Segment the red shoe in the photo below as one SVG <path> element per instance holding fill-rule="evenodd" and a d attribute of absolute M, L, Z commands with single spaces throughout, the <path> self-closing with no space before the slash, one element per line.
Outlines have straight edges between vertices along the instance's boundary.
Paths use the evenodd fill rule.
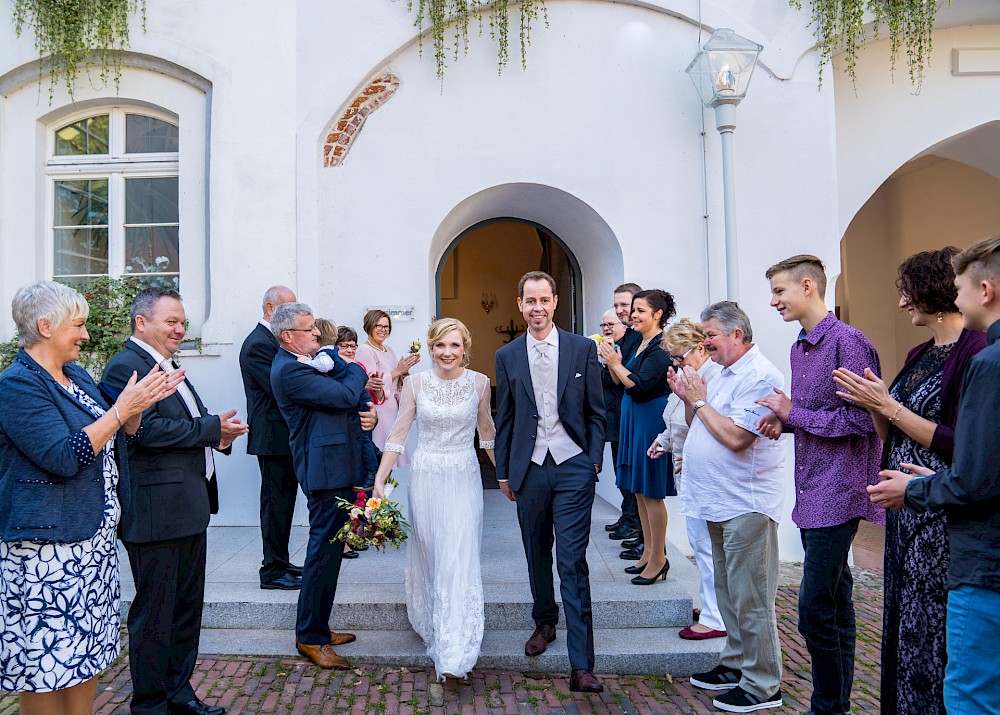
<path fill-rule="evenodd" d="M 680 630 L 678 634 L 680 638 L 688 640 L 702 640 L 728 636 L 725 630 L 710 630 L 706 632 L 701 632 L 695 631 L 689 626 Z"/>

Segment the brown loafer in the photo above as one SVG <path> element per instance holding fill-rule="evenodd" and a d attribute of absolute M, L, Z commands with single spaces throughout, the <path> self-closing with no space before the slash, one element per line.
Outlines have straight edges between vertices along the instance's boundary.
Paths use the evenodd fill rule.
<path fill-rule="evenodd" d="M 333 649 L 329 643 L 321 645 L 311 645 L 302 643 L 296 639 L 296 648 L 299 653 L 311 661 L 320 668 L 329 669 L 345 670 L 350 669 L 350 664 L 344 659 L 335 653 Z"/>
<path fill-rule="evenodd" d="M 547 645 L 555 640 L 556 632 L 554 625 L 543 624 L 536 627 L 532 635 L 527 641 L 525 645 L 524 651 L 527 656 L 532 657 L 537 656 L 545 652 Z"/>
<path fill-rule="evenodd" d="M 602 685 L 592 672 L 585 670 L 572 670 L 570 676 L 570 690 L 574 692 L 583 692 L 598 693 L 603 692 L 604 689 Z"/>
<path fill-rule="evenodd" d="M 332 631 L 330 633 L 331 638 L 330 643 L 331 646 L 336 646 L 354 642 L 356 638 L 355 634 L 349 633 L 340 633 Z"/>

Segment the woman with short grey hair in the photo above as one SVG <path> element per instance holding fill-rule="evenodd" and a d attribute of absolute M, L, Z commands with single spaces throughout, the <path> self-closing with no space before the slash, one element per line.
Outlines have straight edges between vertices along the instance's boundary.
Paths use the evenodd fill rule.
<path fill-rule="evenodd" d="M 119 586 L 116 533 L 127 492 L 128 469 L 125 443 L 139 434 L 143 409 L 173 393 L 183 376 L 182 369 L 169 376 L 155 369 L 141 379 L 134 375 L 112 406 L 108 403 L 87 371 L 74 363 L 89 336 L 85 326 L 89 309 L 84 297 L 67 286 L 45 281 L 18 290 L 11 307 L 21 346 L 11 366 L 0 374 L 0 617 L 5 625 L 0 645 L 0 691 L 20 693 L 20 712 L 26 715 L 56 712 L 72 715 L 91 713 L 99 673 L 114 661 L 120 651 Z"/>

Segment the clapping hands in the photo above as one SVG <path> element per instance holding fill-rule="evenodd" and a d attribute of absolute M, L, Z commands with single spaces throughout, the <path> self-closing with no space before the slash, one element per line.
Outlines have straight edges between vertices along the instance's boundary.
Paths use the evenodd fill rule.
<path fill-rule="evenodd" d="M 221 450 L 227 449 L 238 437 L 248 432 L 248 425 L 237 418 L 236 419 L 237 410 L 230 410 L 219 415 L 220 423 L 221 440 L 217 448 Z"/>
<path fill-rule="evenodd" d="M 686 366 L 678 372 L 672 367 L 668 369 L 667 375 L 668 383 L 672 391 L 684 402 L 688 405 L 692 405 L 697 401 L 706 399 L 707 393 L 707 383 L 692 366 Z"/>

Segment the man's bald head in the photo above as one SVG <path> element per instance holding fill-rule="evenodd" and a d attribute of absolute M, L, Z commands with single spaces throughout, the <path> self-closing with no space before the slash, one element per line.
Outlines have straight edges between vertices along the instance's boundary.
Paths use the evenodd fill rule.
<path fill-rule="evenodd" d="M 265 292 L 262 303 L 263 319 L 269 322 L 276 308 L 281 304 L 296 302 L 297 299 L 295 293 L 288 287 L 281 285 L 274 285 Z"/>

